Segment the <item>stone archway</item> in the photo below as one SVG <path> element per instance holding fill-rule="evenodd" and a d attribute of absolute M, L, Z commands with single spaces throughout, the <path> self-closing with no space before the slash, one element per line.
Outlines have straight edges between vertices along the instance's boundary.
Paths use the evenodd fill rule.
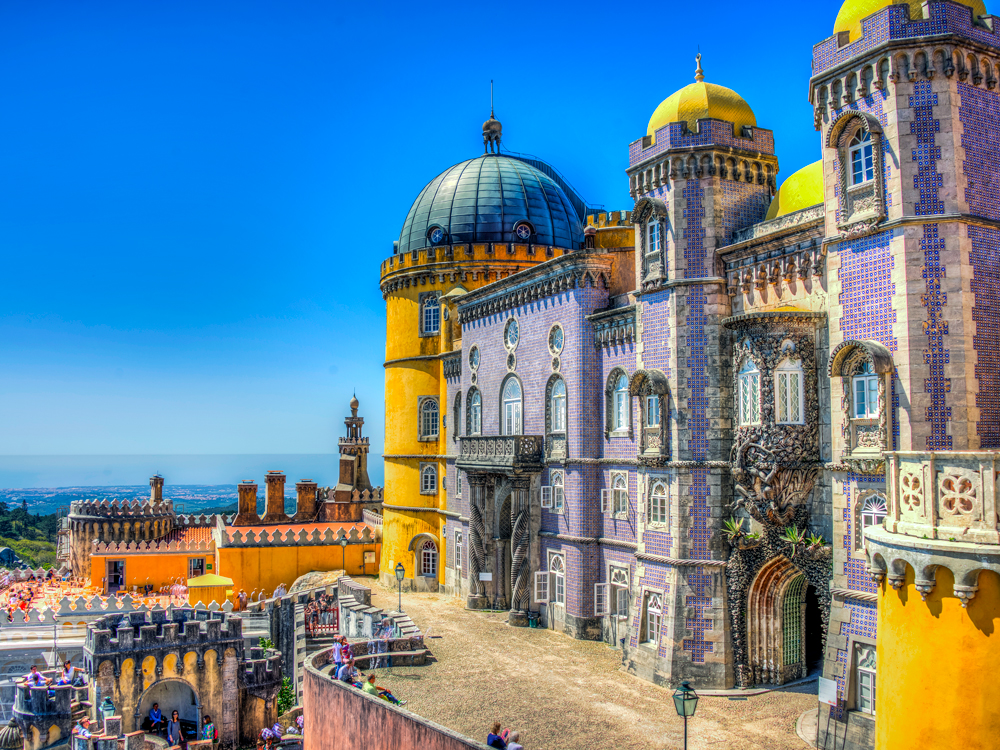
<path fill-rule="evenodd" d="M 195 733 L 200 725 L 202 705 L 194 688 L 185 680 L 177 678 L 167 678 L 155 682 L 141 694 L 137 706 L 137 720 L 136 729 L 143 728 L 153 704 L 157 702 L 165 720 L 169 719 L 173 711 L 177 709 L 186 737 L 191 730 Z"/>
<path fill-rule="evenodd" d="M 805 573 L 784 556 L 777 556 L 761 567 L 750 586 L 747 598 L 747 655 L 753 683 L 781 684 L 805 676 L 808 670 L 806 659 L 806 589 L 808 583 Z"/>

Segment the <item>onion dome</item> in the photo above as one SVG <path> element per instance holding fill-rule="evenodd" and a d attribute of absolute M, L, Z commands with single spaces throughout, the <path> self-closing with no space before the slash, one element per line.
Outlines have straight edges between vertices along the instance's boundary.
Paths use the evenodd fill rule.
<path fill-rule="evenodd" d="M 23 746 L 23 740 L 21 732 L 13 718 L 7 725 L 0 730 L 0 750 L 20 750 Z"/>
<path fill-rule="evenodd" d="M 359 403 L 358 399 L 354 396 L 352 396 L 352 398 L 350 402 L 350 408 L 353 410 L 357 410 L 359 407 Z"/>
<path fill-rule="evenodd" d="M 704 82 L 704 75 L 700 62 L 702 56 L 698 53 L 695 81 L 674 93 L 662 102 L 652 114 L 647 129 L 647 135 L 652 137 L 655 144 L 655 131 L 673 122 L 686 122 L 690 130 L 696 130 L 698 119 L 716 119 L 733 123 L 738 134 L 743 126 L 756 127 L 756 118 L 748 103 L 736 92 L 726 87 Z"/>
<path fill-rule="evenodd" d="M 572 249 L 579 248 L 582 240 L 580 214 L 558 180 L 541 170 L 547 165 L 506 155 L 488 154 L 455 165 L 438 175 L 419 193 L 405 220 L 398 244 L 399 254 L 434 245 L 484 242 L 529 242 Z"/>
<path fill-rule="evenodd" d="M 834 33 L 849 32 L 849 41 L 853 42 L 862 37 L 862 20 L 884 8 L 894 4 L 893 0 L 845 0 L 836 18 L 834 29 Z M 977 17 L 988 13 L 982 0 L 954 0 L 958 3 L 965 5 L 972 9 L 973 17 Z M 922 0 L 909 0 L 911 20 L 923 18 Z"/>
<path fill-rule="evenodd" d="M 806 208 L 824 203 L 823 162 L 819 160 L 800 169 L 789 176 L 780 186 L 769 207 L 765 220 L 773 219 Z"/>

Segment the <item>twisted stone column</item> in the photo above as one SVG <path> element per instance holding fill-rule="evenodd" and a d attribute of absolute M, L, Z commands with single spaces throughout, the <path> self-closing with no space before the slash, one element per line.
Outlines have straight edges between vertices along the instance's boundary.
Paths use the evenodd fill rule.
<path fill-rule="evenodd" d="M 475 474 L 468 474 L 471 495 L 470 510 L 469 571 L 469 586 L 468 607 L 473 608 L 484 608 L 484 586 L 480 578 L 480 573 L 486 569 L 486 557 L 485 544 L 486 534 L 484 516 L 484 511 L 486 488 L 486 476 Z"/>
<path fill-rule="evenodd" d="M 511 614 L 509 620 L 511 624 L 526 625 L 526 613 L 529 608 L 530 598 L 530 570 L 528 560 L 530 507 L 528 499 L 529 483 L 528 479 L 516 479 L 512 490 L 511 507 L 511 533 L 512 553 L 511 576 Z"/>

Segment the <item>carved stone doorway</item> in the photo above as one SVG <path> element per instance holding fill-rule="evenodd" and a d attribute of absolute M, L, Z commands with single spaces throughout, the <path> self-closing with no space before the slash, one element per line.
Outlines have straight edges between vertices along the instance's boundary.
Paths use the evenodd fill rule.
<path fill-rule="evenodd" d="M 747 600 L 747 640 L 748 662 L 754 684 L 782 684 L 803 677 L 808 673 L 807 652 L 807 580 L 805 574 L 784 556 L 778 556 L 766 563 L 758 572 L 750 588 Z M 822 641 L 821 628 L 818 637 Z M 814 606 L 818 609 L 814 596 Z"/>

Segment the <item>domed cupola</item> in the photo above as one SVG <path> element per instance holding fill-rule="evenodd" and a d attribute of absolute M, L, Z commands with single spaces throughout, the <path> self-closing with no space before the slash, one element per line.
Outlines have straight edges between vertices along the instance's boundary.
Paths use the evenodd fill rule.
<path fill-rule="evenodd" d="M 736 136 L 740 135 L 743 127 L 755 127 L 757 123 L 754 113 L 747 102 L 733 90 L 719 85 L 704 82 L 705 77 L 701 65 L 701 53 L 696 56 L 697 65 L 694 83 L 689 84 L 671 95 L 660 104 L 653 113 L 648 123 L 647 134 L 654 144 L 656 131 L 671 123 L 684 121 L 691 132 L 697 131 L 697 120 L 702 119 L 716 119 L 733 123 Z"/>
<path fill-rule="evenodd" d="M 586 210 L 585 202 L 544 162 L 499 152 L 501 123 L 492 116 L 483 125 L 484 144 L 488 151 L 483 155 L 452 166 L 430 181 L 418 195 L 407 216 L 400 235 L 397 252 L 401 254 L 426 247 L 463 243 L 514 242 L 553 246 L 568 249 L 580 249 L 583 239 L 582 220 Z"/>

